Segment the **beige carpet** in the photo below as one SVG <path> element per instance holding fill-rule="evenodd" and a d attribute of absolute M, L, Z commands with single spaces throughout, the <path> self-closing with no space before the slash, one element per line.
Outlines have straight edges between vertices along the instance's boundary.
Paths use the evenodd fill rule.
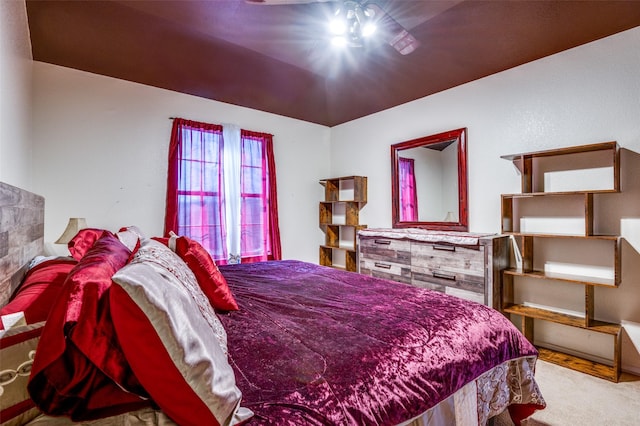
<path fill-rule="evenodd" d="M 614 383 L 549 363 L 542 361 L 538 361 L 536 369 L 536 379 L 539 385 L 541 392 L 547 403 L 547 407 L 543 410 L 539 411 L 523 422 L 523 426 L 629 426 L 640 426 L 640 377 L 623 374 L 619 383 Z M 495 421 L 495 426 L 509 426 L 514 425 L 504 413 Z"/>

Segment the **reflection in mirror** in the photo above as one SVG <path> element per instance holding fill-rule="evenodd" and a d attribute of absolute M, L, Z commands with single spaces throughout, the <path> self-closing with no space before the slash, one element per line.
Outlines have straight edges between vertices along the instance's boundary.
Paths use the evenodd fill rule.
<path fill-rule="evenodd" d="M 393 227 L 419 227 L 429 229 L 467 231 L 467 186 L 466 163 L 466 129 L 456 130 L 396 144 L 391 147 L 392 161 Z"/>
<path fill-rule="evenodd" d="M 459 222 L 457 159 L 458 140 L 453 140 L 441 143 L 403 150 L 399 154 L 399 184 L 400 206 L 400 221 L 441 222 Z M 416 182 L 421 182 L 418 186 Z"/>

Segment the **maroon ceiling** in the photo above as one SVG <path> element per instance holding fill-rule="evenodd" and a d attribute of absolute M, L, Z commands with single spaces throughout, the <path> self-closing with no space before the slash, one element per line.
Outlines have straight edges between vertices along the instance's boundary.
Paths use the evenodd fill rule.
<path fill-rule="evenodd" d="M 34 60 L 50 63 L 145 84 L 330 126 L 336 125 L 514 67 L 640 25 L 640 1 L 595 1 L 453 0 L 435 1 L 377 0 L 377 4 L 420 41 L 419 49 L 404 57 L 384 42 L 372 42 L 369 46 L 339 52 L 332 49 L 325 33 L 326 20 L 336 3 L 331 1 L 304 4 L 269 6 L 247 4 L 242 0 L 176 1 L 146 1 L 134 0 L 88 1 L 26 0 Z"/>

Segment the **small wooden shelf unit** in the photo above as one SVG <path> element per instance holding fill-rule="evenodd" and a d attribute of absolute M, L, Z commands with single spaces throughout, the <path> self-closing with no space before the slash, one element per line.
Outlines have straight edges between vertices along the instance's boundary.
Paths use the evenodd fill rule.
<path fill-rule="evenodd" d="M 325 235 L 325 243 L 319 248 L 319 264 L 349 271 L 357 272 L 358 268 L 357 249 L 357 241 L 358 231 L 368 226 L 360 224 L 359 212 L 367 202 L 367 178 L 362 176 L 347 176 L 320 180 L 320 184 L 325 187 L 325 199 L 319 203 L 319 224 Z"/>
<path fill-rule="evenodd" d="M 603 143 L 504 156 L 500 157 L 512 161 L 521 174 L 522 194 L 502 194 L 502 234 L 514 235 L 523 260 L 519 268 L 507 268 L 502 273 L 502 311 L 514 320 L 519 317 L 521 329 L 529 341 L 534 342 L 534 320 L 546 321 L 612 336 L 613 356 L 611 364 L 598 362 L 547 348 L 538 347 L 540 359 L 544 360 L 615 382 L 619 381 L 621 357 L 621 324 L 599 321 L 594 318 L 595 304 L 595 286 L 614 288 L 620 284 L 621 258 L 620 250 L 621 237 L 614 235 L 598 235 L 594 233 L 594 194 L 620 193 L 620 157 L 618 144 L 614 142 Z M 557 244 L 562 240 L 582 244 L 603 244 L 611 250 L 611 277 L 553 273 L 534 269 L 534 242 Z M 584 286 L 584 316 L 572 315 L 553 310 L 514 303 L 514 287 L 519 279 L 524 278 L 555 281 Z M 556 205 L 568 199 L 581 207 L 575 210 L 582 211 L 584 224 L 579 220 L 569 224 L 570 229 L 558 229 L 546 231 L 539 226 L 528 229 L 523 223 L 529 218 L 523 218 L 524 203 L 538 202 L 543 210 L 555 210 L 547 219 L 553 220 L 557 210 Z M 573 175 L 574 181 L 592 181 L 582 179 L 591 170 L 605 175 L 606 184 L 597 188 L 584 188 L 575 183 L 566 184 L 564 171 L 578 171 L 578 175 Z M 555 181 L 558 192 L 551 188 L 551 178 L 543 175 L 549 172 L 554 173 L 560 171 L 562 183 Z"/>

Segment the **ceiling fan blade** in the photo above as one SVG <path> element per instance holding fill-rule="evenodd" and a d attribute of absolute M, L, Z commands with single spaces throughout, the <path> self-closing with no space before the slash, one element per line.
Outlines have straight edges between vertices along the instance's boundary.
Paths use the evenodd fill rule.
<path fill-rule="evenodd" d="M 415 50 L 420 44 L 417 39 L 410 34 L 405 28 L 400 27 L 400 30 L 388 41 L 397 51 L 403 55 L 409 54 Z"/>
<path fill-rule="evenodd" d="M 403 55 L 407 55 L 414 51 L 420 44 L 418 40 L 410 34 L 408 30 L 407 30 L 379 6 L 374 3 L 365 3 L 365 6 L 373 10 L 376 16 L 380 16 L 379 21 L 383 26 L 385 31 L 388 35 L 387 40 L 390 45 L 394 47 L 397 51 Z"/>

